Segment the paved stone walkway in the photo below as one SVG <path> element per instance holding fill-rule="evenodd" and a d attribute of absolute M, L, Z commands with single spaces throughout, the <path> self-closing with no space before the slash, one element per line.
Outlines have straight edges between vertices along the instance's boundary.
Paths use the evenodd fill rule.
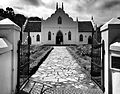
<path fill-rule="evenodd" d="M 90 78 L 89 76 L 85 74 L 86 73 L 82 70 L 81 66 L 78 65 L 76 61 L 69 53 L 66 48 L 67 47 L 57 47 L 56 45 L 52 51 L 47 58 L 39 68 L 37 72 L 30 78 L 33 81 L 38 82 L 33 88 L 31 92 L 33 92 L 33 94 L 38 94 L 40 93 L 35 93 L 37 89 L 37 92 L 41 92 L 40 91 L 42 87 L 42 83 L 52 86 L 54 88 L 52 88 L 47 91 L 54 91 L 54 93 L 55 94 L 69 94 L 70 93 L 68 93 L 64 93 L 67 92 L 72 92 L 76 91 L 79 93 L 71 93 L 70 94 L 98 94 L 102 94 L 101 90 L 96 85 Z M 33 83 L 32 81 L 31 83 L 29 83 L 28 87 L 32 87 Z M 45 93 L 48 94 L 53 94 L 53 93 Z M 23 89 L 27 91 L 29 89 Z M 62 93 L 55 93 L 57 92 L 62 92 Z M 36 88 L 39 87 L 38 89 Z M 91 92 L 93 93 L 90 93 Z"/>

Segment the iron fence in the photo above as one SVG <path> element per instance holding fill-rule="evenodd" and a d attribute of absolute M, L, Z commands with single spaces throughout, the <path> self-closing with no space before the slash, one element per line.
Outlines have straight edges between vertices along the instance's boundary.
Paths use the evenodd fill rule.
<path fill-rule="evenodd" d="M 29 73 L 30 73 L 29 67 L 30 65 L 30 44 L 26 45 L 23 45 L 20 40 L 18 43 L 18 60 L 17 75 L 17 91 L 18 93 L 20 89 L 25 82 L 29 79 L 30 75 Z M 25 49 L 27 50 L 22 50 Z"/>
<path fill-rule="evenodd" d="M 96 44 L 92 44 L 91 57 L 92 57 L 91 62 L 91 77 L 94 82 L 103 90 L 103 93 L 105 91 L 104 82 L 104 56 L 105 52 L 104 47 L 104 41 L 101 42 L 103 43 Z"/>

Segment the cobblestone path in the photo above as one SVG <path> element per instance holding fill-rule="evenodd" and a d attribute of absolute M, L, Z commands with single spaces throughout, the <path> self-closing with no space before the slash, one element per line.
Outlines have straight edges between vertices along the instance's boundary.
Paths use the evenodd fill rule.
<path fill-rule="evenodd" d="M 75 59 L 70 55 L 66 48 L 67 47 L 55 47 L 54 48 L 51 52 L 47 58 L 39 68 L 37 72 L 30 78 L 30 82 L 29 83 L 24 90 L 28 92 L 30 89 L 31 87 L 31 94 L 40 94 L 42 88 L 44 83 L 44 90 L 46 89 L 45 93 L 46 94 L 102 94 L 101 90 L 96 85 L 90 78 L 87 74 L 85 74 L 84 70 L 82 70 L 81 66 L 79 66 Z M 48 85 L 49 86 L 53 88 L 45 89 L 48 88 Z M 34 87 L 33 85 L 34 83 Z"/>

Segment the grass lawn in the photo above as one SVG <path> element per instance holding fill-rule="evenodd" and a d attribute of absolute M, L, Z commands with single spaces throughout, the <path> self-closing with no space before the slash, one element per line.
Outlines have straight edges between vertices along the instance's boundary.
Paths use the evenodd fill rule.
<path fill-rule="evenodd" d="M 91 72 L 91 50 L 92 46 L 90 45 L 78 45 L 76 46 L 71 46 L 67 47 L 68 51 L 72 54 L 73 57 L 78 60 L 80 65 L 90 74 Z M 93 76 L 99 84 L 101 84 L 100 79 L 101 81 L 101 73 L 100 75 L 101 70 L 95 66 L 92 67 L 92 71 L 94 75 L 95 76 Z M 94 59 L 93 62 L 100 65 L 101 62 L 98 60 L 97 61 L 95 57 L 95 59 L 93 58 Z M 99 55 L 99 52 L 98 54 L 96 50 L 96 55 Z"/>

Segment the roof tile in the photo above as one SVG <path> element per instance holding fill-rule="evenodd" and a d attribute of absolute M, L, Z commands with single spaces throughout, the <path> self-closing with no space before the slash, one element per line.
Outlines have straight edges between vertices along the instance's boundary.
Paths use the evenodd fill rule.
<path fill-rule="evenodd" d="M 92 23 L 90 21 L 86 21 L 80 22 L 79 20 L 78 25 L 78 31 L 81 32 L 85 32 L 83 31 L 87 32 L 91 32 L 93 29 Z"/>
<path fill-rule="evenodd" d="M 29 21 L 26 26 L 25 29 L 24 33 L 25 32 L 29 32 L 27 31 L 34 32 L 41 32 L 41 22 L 39 21 Z"/>

